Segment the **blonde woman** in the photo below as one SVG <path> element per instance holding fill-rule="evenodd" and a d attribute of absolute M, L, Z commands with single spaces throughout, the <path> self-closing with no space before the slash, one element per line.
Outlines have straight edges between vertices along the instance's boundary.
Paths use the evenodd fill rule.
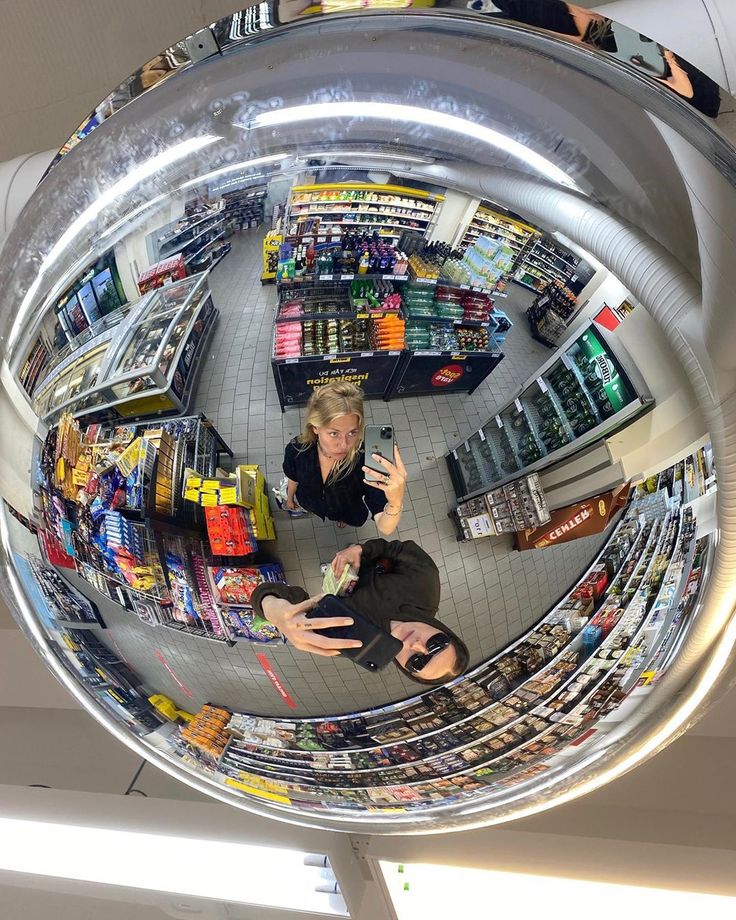
<path fill-rule="evenodd" d="M 287 510 L 297 510 L 297 505 L 322 518 L 336 521 L 338 527 L 363 525 L 370 515 L 374 518 L 379 534 L 385 537 L 393 534 L 400 522 L 406 479 L 406 471 L 396 447 L 393 462 L 374 454 L 374 459 L 384 468 L 384 475 L 379 477 L 365 466 L 362 447 L 364 426 L 363 394 L 359 387 L 347 382 L 335 382 L 316 389 L 308 403 L 304 431 L 286 446 L 283 469 L 287 479 Z"/>

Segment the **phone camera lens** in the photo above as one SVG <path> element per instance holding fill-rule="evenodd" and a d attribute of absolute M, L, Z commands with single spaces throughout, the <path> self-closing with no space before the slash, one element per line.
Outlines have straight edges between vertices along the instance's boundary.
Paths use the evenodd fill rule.
<path fill-rule="evenodd" d="M 382 439 L 390 439 L 392 435 L 392 427 L 382 427 L 380 434 Z"/>

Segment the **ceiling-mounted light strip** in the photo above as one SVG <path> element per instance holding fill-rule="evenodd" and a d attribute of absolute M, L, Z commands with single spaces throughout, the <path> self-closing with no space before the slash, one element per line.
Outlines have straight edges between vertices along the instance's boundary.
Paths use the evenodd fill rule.
<path fill-rule="evenodd" d="M 381 159 L 394 161 L 415 163 L 422 164 L 431 164 L 435 162 L 434 158 L 401 154 L 356 150 L 327 150 L 312 152 L 299 152 L 298 157 L 300 160 L 318 158 L 330 158 L 339 159 L 345 157 L 351 157 L 371 159 Z"/>
<path fill-rule="evenodd" d="M 244 128 L 275 127 L 305 121 L 317 120 L 326 122 L 341 118 L 353 120 L 361 118 L 391 120 L 409 125 L 418 124 L 444 131 L 450 131 L 479 141 L 515 157 L 545 177 L 565 187 L 577 188 L 576 183 L 561 169 L 544 157 L 498 131 L 450 114 L 420 107 L 401 104 L 367 101 L 317 103 L 274 110 L 257 115 L 249 125 L 238 125 Z"/>
<path fill-rule="evenodd" d="M 731 920 L 736 910 L 736 898 L 684 890 L 675 890 L 548 876 L 430 864 L 399 864 L 380 860 L 379 865 L 398 920 L 444 920 L 449 916 L 475 916 L 479 904 L 487 903 L 491 891 L 494 912 L 503 915 L 514 914 L 522 903 L 542 906 L 545 920 L 566 920 L 572 912 L 583 913 L 582 905 L 594 905 L 595 920 L 617 920 L 628 915 L 685 916 L 702 916 L 712 920 Z M 581 910 L 575 911 L 574 905 L 580 905 Z"/>
<path fill-rule="evenodd" d="M 349 916 L 340 894 L 328 896 L 320 890 L 324 885 L 324 872 L 307 853 L 295 849 L 132 831 L 19 819 L 0 818 L 0 870 L 112 885 L 283 909 Z M 207 871 L 188 871 L 195 866 L 209 867 Z"/>
<path fill-rule="evenodd" d="M 241 170 L 245 170 L 249 168 L 278 162 L 288 158 L 290 154 L 275 154 L 251 159 L 228 165 L 196 177 L 181 185 L 179 188 L 184 189 L 203 184 L 208 182 L 217 177 Z"/>

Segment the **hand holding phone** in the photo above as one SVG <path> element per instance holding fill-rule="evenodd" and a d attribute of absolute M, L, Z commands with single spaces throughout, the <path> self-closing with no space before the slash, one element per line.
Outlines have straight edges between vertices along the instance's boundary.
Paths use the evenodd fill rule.
<path fill-rule="evenodd" d="M 266 619 L 276 627 L 293 647 L 317 655 L 327 657 L 339 655 L 348 649 L 355 652 L 360 650 L 362 643 L 359 638 L 339 633 L 330 636 L 329 630 L 353 626 L 352 611 L 343 607 L 333 616 L 324 616 L 321 625 L 329 631 L 318 630 L 315 620 L 310 618 L 310 611 L 324 599 L 325 595 L 317 595 L 297 604 L 292 604 L 285 599 L 270 595 L 263 598 L 261 608 Z"/>
<path fill-rule="evenodd" d="M 393 463 L 384 455 L 375 453 L 369 458 L 368 452 L 369 444 L 366 436 L 365 446 L 366 454 L 363 468 L 365 484 L 384 492 L 388 504 L 393 506 L 393 514 L 397 513 L 395 509 L 401 509 L 406 488 L 407 472 L 401 458 L 398 446 L 393 442 Z M 398 525 L 398 516 L 395 521 Z"/>
<path fill-rule="evenodd" d="M 355 664 L 370 671 L 375 672 L 386 667 L 403 647 L 403 643 L 388 632 L 349 608 L 341 599 L 332 595 L 326 595 L 306 614 L 309 619 L 320 621 L 314 628 L 332 641 L 358 640 L 358 646 L 341 648 L 339 654 L 351 659 Z M 352 618 L 352 624 L 347 626 L 332 626 L 333 621 Z"/>
<path fill-rule="evenodd" d="M 393 427 L 389 425 L 378 426 L 373 424 L 365 426 L 364 441 L 365 465 L 370 470 L 382 476 L 385 475 L 385 468 L 373 457 L 376 453 L 390 462 L 394 459 L 394 434 Z"/>

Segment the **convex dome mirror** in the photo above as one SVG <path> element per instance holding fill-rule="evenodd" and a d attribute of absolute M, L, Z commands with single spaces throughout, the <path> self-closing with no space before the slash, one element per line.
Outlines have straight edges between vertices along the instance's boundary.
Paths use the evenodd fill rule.
<path fill-rule="evenodd" d="M 200 790 L 250 811 L 328 828 L 389 833 L 456 829 L 523 816 L 593 789 L 654 753 L 698 715 L 730 662 L 733 626 L 732 427 L 731 279 L 733 260 L 720 242 L 732 234 L 734 149 L 719 131 L 720 88 L 680 57 L 610 20 L 562 2 L 498 3 L 342 6 L 332 14 L 297 3 L 259 3 L 171 46 L 109 95 L 65 144 L 22 213 L 0 255 L 3 366 L 2 525 L 6 599 L 49 668 L 96 718 L 147 759 Z M 316 631 L 296 603 L 353 581 L 354 593 L 340 601 L 368 621 L 359 660 L 313 654 Z M 318 418 L 305 408 L 312 394 L 335 384 L 359 386 L 365 400 Z M 387 480 L 368 486 L 352 460 L 362 441 Z M 378 625 L 397 641 L 385 660 L 369 643 Z M 392 467 L 373 458 L 372 448 L 385 442 L 400 449 Z"/>

